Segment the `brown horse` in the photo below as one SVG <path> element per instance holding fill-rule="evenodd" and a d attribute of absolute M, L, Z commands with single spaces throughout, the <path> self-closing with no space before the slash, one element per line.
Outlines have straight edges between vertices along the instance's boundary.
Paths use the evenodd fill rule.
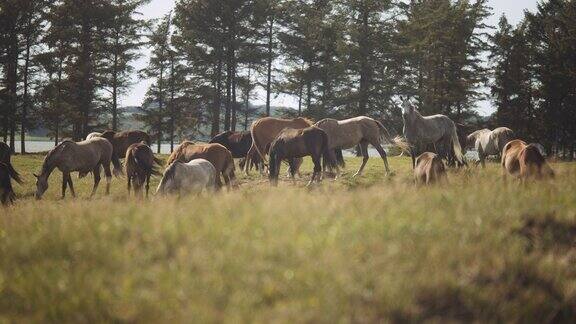
<path fill-rule="evenodd" d="M 250 160 L 250 159 L 257 154 L 266 164 L 266 159 L 267 149 L 276 138 L 281 131 L 286 128 L 299 129 L 307 128 L 307 127 L 312 126 L 313 122 L 305 118 L 300 117 L 293 119 L 282 119 L 270 117 L 264 117 L 253 122 L 251 127 L 252 145 L 247 155 L 247 160 Z M 249 170 L 245 167 L 246 172 Z M 246 165 L 250 164 L 246 161 Z"/>
<path fill-rule="evenodd" d="M 308 185 L 311 185 L 315 180 L 320 183 L 322 167 L 321 162 L 323 160 L 327 168 L 335 168 L 337 164 L 336 158 L 334 155 L 334 151 L 330 148 L 329 143 L 328 136 L 325 131 L 315 126 L 311 126 L 303 129 L 297 129 L 287 128 L 281 131 L 271 145 L 270 150 L 270 172 L 269 177 L 272 184 L 277 185 L 280 165 L 283 159 L 288 159 L 290 167 L 290 172 L 293 178 L 296 168 L 295 159 L 307 156 L 311 156 L 314 164 L 314 169 L 312 177 Z"/>
<path fill-rule="evenodd" d="M 532 178 L 537 179 L 551 178 L 554 177 L 554 172 L 546 161 L 537 144 L 527 144 L 521 140 L 512 140 L 505 145 L 502 154 L 502 164 L 504 171 L 511 175 L 524 179 Z"/>
<path fill-rule="evenodd" d="M 215 136 L 211 139 L 209 143 L 218 143 L 226 147 L 232 154 L 233 158 L 241 158 L 240 164 L 240 168 L 243 169 L 245 165 L 246 161 L 246 157 L 252 145 L 252 137 L 250 131 L 235 132 L 231 131 L 225 131 Z M 262 169 L 263 165 L 262 161 L 256 153 L 250 157 L 251 165 L 246 167 L 250 168 L 254 166 L 258 169 Z"/>
<path fill-rule="evenodd" d="M 11 179 L 11 168 L 5 162 L 0 162 L 0 202 L 2 205 L 6 205 L 10 204 L 14 202 L 16 197 L 12 186 Z"/>
<path fill-rule="evenodd" d="M 134 185 L 134 191 L 136 196 L 141 197 L 142 195 L 142 188 L 145 183 L 146 195 L 148 198 L 150 178 L 153 175 L 161 176 L 162 174 L 156 169 L 156 165 L 161 165 L 161 160 L 155 157 L 150 147 L 146 143 L 143 142 L 130 145 L 126 152 L 125 161 L 125 170 L 127 177 L 127 182 L 128 194 L 130 195 L 132 182 Z"/>
<path fill-rule="evenodd" d="M 423 184 L 428 185 L 440 181 L 444 181 L 446 178 L 446 170 L 443 162 L 441 157 L 434 153 L 429 152 L 425 152 L 416 158 L 416 166 L 414 170 L 414 179 L 417 184 Z"/>
<path fill-rule="evenodd" d="M 143 142 L 150 146 L 151 144 L 151 139 L 149 135 L 145 132 L 137 130 L 124 131 L 120 132 L 116 132 L 109 130 L 102 133 L 101 137 L 105 138 L 110 141 L 113 147 L 113 156 L 118 158 L 118 159 L 126 156 L 126 152 L 129 146 L 133 144 Z"/>
<path fill-rule="evenodd" d="M 167 162 L 167 166 L 171 164 L 175 161 L 186 163 L 199 158 L 205 159 L 214 165 L 218 176 L 216 178 L 216 184 L 218 188 L 222 187 L 222 183 L 219 175 L 221 174 L 228 187 L 236 187 L 235 172 L 235 168 L 232 153 L 222 145 L 217 143 L 207 144 L 198 144 L 188 141 L 184 141 L 179 146 L 170 156 Z"/>
<path fill-rule="evenodd" d="M 6 143 L 2 142 L 0 142 L 0 162 L 6 164 L 6 169 L 10 177 L 18 183 L 21 184 L 23 183 L 21 176 L 19 174 L 14 168 L 11 162 L 11 160 L 12 152 L 10 148 Z"/>

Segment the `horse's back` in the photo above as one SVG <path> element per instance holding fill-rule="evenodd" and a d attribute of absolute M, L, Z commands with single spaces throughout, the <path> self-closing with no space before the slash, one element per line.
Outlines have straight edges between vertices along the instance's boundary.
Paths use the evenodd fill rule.
<path fill-rule="evenodd" d="M 195 159 L 183 165 L 183 169 L 185 170 L 186 176 L 183 180 L 185 186 L 192 188 L 201 189 L 208 187 L 213 187 L 215 184 L 215 180 L 217 175 L 217 171 L 214 165 L 210 161 L 205 159 L 199 158 L 200 159 Z"/>

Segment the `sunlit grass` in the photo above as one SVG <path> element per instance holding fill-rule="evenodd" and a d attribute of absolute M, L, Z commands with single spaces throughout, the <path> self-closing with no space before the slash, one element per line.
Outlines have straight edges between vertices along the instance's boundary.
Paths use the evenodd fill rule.
<path fill-rule="evenodd" d="M 574 317 L 576 301 L 576 174 L 576 164 L 553 164 L 558 175 L 555 181 L 522 185 L 515 181 L 502 181 L 499 165 L 491 163 L 488 168 L 450 171 L 448 185 L 427 188 L 413 186 L 410 161 L 406 158 L 390 158 L 393 175 L 385 178 L 382 160 L 371 158 L 363 177 L 351 179 L 361 160 L 349 158 L 345 174 L 337 180 L 326 179 L 321 185 L 306 189 L 311 170 L 310 160 L 303 167 L 303 177 L 294 182 L 284 177 L 278 188 L 269 187 L 267 179 L 254 172 L 248 177 L 238 170 L 241 186 L 238 191 L 224 191 L 211 195 L 163 198 L 153 197 L 147 202 L 127 199 L 124 179 L 113 179 L 112 195 L 105 197 L 103 184 L 94 200 L 88 199 L 93 179 L 74 179 L 79 199 L 59 200 L 61 175 L 56 171 L 43 201 L 35 202 L 32 172 L 39 170 L 43 156 L 15 156 L 14 166 L 23 173 L 27 184 L 16 187 L 20 200 L 11 208 L 0 210 L 0 321 L 93 322 L 97 321 L 178 322 L 296 322 L 357 322 L 434 320 L 527 322 L 564 321 Z"/>

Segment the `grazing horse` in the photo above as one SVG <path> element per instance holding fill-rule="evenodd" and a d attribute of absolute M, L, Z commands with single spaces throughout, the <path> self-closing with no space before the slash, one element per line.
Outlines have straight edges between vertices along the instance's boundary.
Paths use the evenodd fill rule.
<path fill-rule="evenodd" d="M 539 179 L 550 178 L 554 177 L 554 172 L 546 161 L 537 144 L 527 144 L 521 140 L 512 140 L 505 145 L 502 154 L 502 161 L 501 161 L 504 171 L 513 176 L 519 177 L 521 179 L 526 179 L 530 178 Z"/>
<path fill-rule="evenodd" d="M 242 158 L 240 164 L 242 170 L 246 162 L 246 158 L 250 149 L 252 145 L 252 137 L 250 131 L 237 132 L 229 131 L 225 131 L 215 136 L 211 139 L 209 143 L 217 143 L 222 145 L 228 149 L 232 154 L 233 158 Z M 262 169 L 263 165 L 262 161 L 257 154 L 253 154 L 250 159 L 252 165 L 248 166 L 250 168 L 253 164 L 258 169 Z"/>
<path fill-rule="evenodd" d="M 93 132 L 91 133 L 86 136 L 86 140 L 87 140 L 97 137 L 102 137 L 102 133 L 98 132 Z"/>
<path fill-rule="evenodd" d="M 9 146 L 5 142 L 0 142 L 0 202 L 4 205 L 10 204 L 14 202 L 16 198 L 13 188 L 11 180 L 15 180 L 17 183 L 22 184 L 23 182 L 20 175 L 14 168 L 11 162 L 11 158 L 12 152 Z"/>
<path fill-rule="evenodd" d="M 486 129 L 478 130 L 467 136 L 466 143 L 466 148 L 474 148 L 478 151 L 479 160 L 482 166 L 485 167 L 485 160 L 488 155 L 501 155 L 506 144 L 513 139 L 514 134 L 511 129 L 504 127 L 500 127 L 493 130 Z"/>
<path fill-rule="evenodd" d="M 251 126 L 252 145 L 247 155 L 247 159 L 245 168 L 246 174 L 248 171 L 248 165 L 251 158 L 257 154 L 264 163 L 266 163 L 267 148 L 269 148 L 271 144 L 282 130 L 286 128 L 300 129 L 312 126 L 313 122 L 305 118 L 300 117 L 293 119 L 282 119 L 270 117 L 264 117 L 253 122 Z M 293 163 L 301 163 L 301 161 L 296 161 Z"/>
<path fill-rule="evenodd" d="M 298 129 L 286 128 L 279 133 L 277 137 L 272 143 L 270 149 L 270 172 L 269 177 L 272 184 L 277 185 L 280 165 L 283 159 L 288 159 L 290 166 L 290 172 L 293 177 L 296 170 L 295 159 L 307 156 L 311 156 L 314 164 L 314 169 L 312 177 L 308 185 L 311 185 L 315 180 L 320 183 L 322 169 L 321 160 L 323 160 L 325 165 L 330 168 L 335 168 L 337 163 L 334 155 L 334 151 L 330 149 L 328 136 L 325 131 L 315 126 L 311 126 L 303 129 Z"/>
<path fill-rule="evenodd" d="M 235 167 L 232 155 L 223 145 L 215 143 L 209 144 L 198 144 L 188 141 L 184 141 L 179 146 L 170 156 L 167 162 L 168 166 L 175 161 L 186 163 L 194 159 L 198 159 L 200 158 L 208 160 L 216 169 L 217 173 L 216 182 L 218 188 L 222 187 L 222 183 L 219 175 L 221 174 L 226 184 L 230 187 L 236 187 L 235 178 Z"/>
<path fill-rule="evenodd" d="M 150 178 L 153 175 L 163 175 L 156 169 L 156 165 L 161 165 L 161 160 L 155 157 L 150 147 L 145 143 L 143 142 L 130 145 L 126 152 L 125 161 L 125 167 L 126 169 L 128 194 L 130 195 L 132 182 L 134 185 L 134 193 L 141 198 L 142 188 L 145 183 L 146 195 L 148 198 Z"/>
<path fill-rule="evenodd" d="M 434 153 L 429 152 L 425 152 L 416 158 L 416 166 L 414 169 L 414 177 L 416 184 L 428 185 L 436 182 L 446 180 L 446 170 L 443 162 L 440 156 Z"/>
<path fill-rule="evenodd" d="M 201 193 L 204 189 L 211 190 L 216 189 L 216 178 L 218 177 L 216 169 L 209 161 L 199 158 L 186 163 L 175 161 L 167 168 L 157 189 L 157 194 L 185 193 L 194 192 Z"/>
<path fill-rule="evenodd" d="M 410 146 L 410 153 L 414 168 L 416 164 L 415 160 L 418 153 L 429 144 L 432 144 L 446 148 L 440 151 L 442 158 L 448 159 L 449 147 L 453 150 L 454 157 L 457 165 L 461 166 L 466 165 L 458 137 L 457 130 L 455 123 L 445 115 L 422 116 L 408 100 L 403 100 L 402 111 L 402 115 L 404 123 L 404 136 Z"/>
<path fill-rule="evenodd" d="M 330 149 L 339 151 L 357 146 L 359 143 L 363 159 L 361 166 L 354 176 L 355 177 L 361 174 L 369 158 L 368 149 L 369 143 L 378 151 L 384 163 L 387 175 L 390 171 L 385 150 L 381 147 L 381 142 L 385 140 L 391 142 L 388 131 L 381 123 L 371 118 L 363 116 L 353 118 L 339 121 L 334 119 L 328 118 L 321 120 L 313 125 L 324 130 L 328 136 Z M 337 160 L 339 166 L 344 167 L 344 161 L 338 153 Z"/>
<path fill-rule="evenodd" d="M 56 167 L 63 173 L 62 192 L 62 198 L 65 197 L 67 186 L 69 186 L 73 196 L 75 197 L 75 193 L 70 172 L 79 172 L 81 178 L 92 171 L 94 178 L 94 185 L 92 190 L 91 197 L 95 194 L 97 188 L 100 181 L 100 166 L 103 167 L 106 178 L 106 194 L 109 194 L 110 184 L 112 175 L 110 168 L 111 161 L 114 166 L 115 172 L 117 175 L 117 169 L 121 168 L 120 162 L 112 157 L 112 144 L 107 140 L 103 138 L 95 138 L 79 142 L 75 142 L 68 140 L 62 142 L 49 152 L 44 159 L 40 175 L 33 174 L 37 178 L 36 185 L 37 189 L 35 198 L 40 199 L 44 193 L 48 188 L 48 178 Z"/>
<path fill-rule="evenodd" d="M 113 156 L 119 159 L 126 156 L 126 152 L 129 146 L 133 144 L 143 142 L 150 146 L 151 144 L 151 139 L 149 135 L 145 132 L 136 130 L 117 132 L 112 131 L 108 130 L 101 134 L 101 137 L 105 138 L 110 141 L 113 147 Z"/>

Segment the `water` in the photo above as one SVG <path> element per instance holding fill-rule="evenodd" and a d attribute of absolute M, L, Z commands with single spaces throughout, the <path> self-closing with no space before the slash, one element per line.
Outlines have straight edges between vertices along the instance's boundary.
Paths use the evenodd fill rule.
<path fill-rule="evenodd" d="M 26 152 L 31 153 L 46 152 L 54 148 L 54 142 L 50 141 L 25 141 L 26 148 Z M 162 154 L 170 154 L 170 143 L 163 143 L 160 148 Z M 16 146 L 16 152 L 20 154 L 20 143 L 18 142 Z M 153 152 L 156 152 L 157 147 L 155 144 L 151 146 Z"/>
<path fill-rule="evenodd" d="M 45 152 L 51 150 L 54 146 L 54 142 L 42 141 L 26 141 L 26 152 L 31 153 Z M 162 143 L 161 146 L 161 154 L 170 154 L 170 143 Z M 471 160 L 477 160 L 478 156 L 476 151 L 467 151 L 466 157 Z M 355 157 L 355 149 L 343 150 L 343 156 L 348 157 Z M 370 147 L 368 151 L 370 157 L 375 157 L 379 156 L 378 152 L 374 148 Z M 20 143 L 18 142 L 16 146 L 16 152 L 20 154 Z M 151 147 L 154 153 L 157 149 L 157 145 L 153 144 Z M 175 149 L 177 146 L 175 144 Z"/>

